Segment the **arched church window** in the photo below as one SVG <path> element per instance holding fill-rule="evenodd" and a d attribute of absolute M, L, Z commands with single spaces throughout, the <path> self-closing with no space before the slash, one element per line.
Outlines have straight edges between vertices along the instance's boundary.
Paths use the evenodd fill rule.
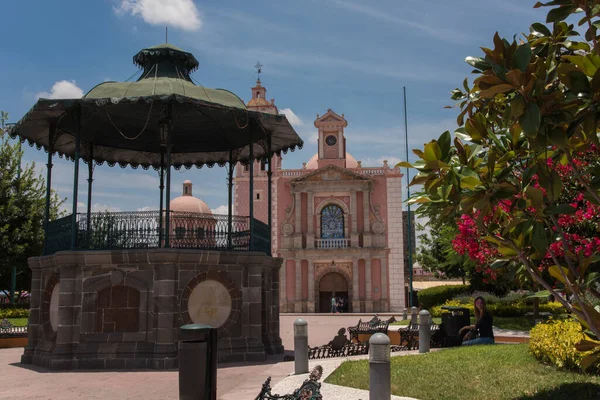
<path fill-rule="evenodd" d="M 321 239 L 327 239 L 344 238 L 344 215 L 343 211 L 338 205 L 330 204 L 323 208 L 321 215 Z"/>
<path fill-rule="evenodd" d="M 175 230 L 176 239 L 180 240 L 184 238 L 185 236 L 186 228 L 184 227 L 176 227 Z"/>

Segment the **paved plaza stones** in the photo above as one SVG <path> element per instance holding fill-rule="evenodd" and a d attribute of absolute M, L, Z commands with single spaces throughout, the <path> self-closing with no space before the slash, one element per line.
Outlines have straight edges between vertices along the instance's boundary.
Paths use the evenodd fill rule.
<path fill-rule="evenodd" d="M 147 370 L 118 371 L 110 370 L 52 372 L 45 368 L 19 364 L 22 348 L 0 349 L 0 399 L 57 399 L 66 400 L 77 399 L 104 400 L 108 398 L 128 399 L 161 400 L 178 397 L 178 374 L 176 370 L 163 371 Z M 264 362 L 223 363 L 219 365 L 217 376 L 217 390 L 219 400 L 238 400 L 253 399 L 259 392 L 262 384 L 268 376 L 272 376 L 272 388 L 281 394 L 295 385 L 294 379 L 287 378 L 294 368 L 294 362 L 282 362 L 283 354 L 267 356 Z M 356 324 L 357 320 L 366 316 L 360 315 L 337 314 L 331 315 L 313 315 L 282 314 L 280 318 L 281 338 L 287 354 L 291 355 L 293 351 L 293 322 L 298 316 L 308 321 L 309 337 L 309 346 L 316 346 L 328 343 L 336 334 L 340 327 L 345 327 Z M 348 399 L 355 399 L 353 390 L 333 385 L 324 384 L 323 393 L 332 394 L 331 389 L 335 391 L 337 398 Z M 316 360 L 310 363 L 323 365 L 326 372 L 343 361 L 342 359 Z M 501 335 L 516 335 L 520 332 L 494 330 Z M 400 352 L 393 355 L 411 354 L 416 352 Z M 306 376 L 293 377 L 302 382 Z"/>

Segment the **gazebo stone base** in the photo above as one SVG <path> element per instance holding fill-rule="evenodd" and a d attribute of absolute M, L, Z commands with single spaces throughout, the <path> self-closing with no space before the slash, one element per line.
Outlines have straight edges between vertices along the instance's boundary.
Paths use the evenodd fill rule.
<path fill-rule="evenodd" d="M 21 360 L 25 364 L 32 364 L 56 370 L 91 369 L 169 369 L 177 367 L 177 350 L 179 327 L 189 323 L 203 323 L 218 327 L 218 362 L 264 360 L 267 353 L 283 353 L 279 330 L 279 270 L 283 260 L 255 252 L 228 252 L 168 249 L 146 250 L 98 251 L 67 251 L 29 259 L 32 276 L 28 343 Z"/>

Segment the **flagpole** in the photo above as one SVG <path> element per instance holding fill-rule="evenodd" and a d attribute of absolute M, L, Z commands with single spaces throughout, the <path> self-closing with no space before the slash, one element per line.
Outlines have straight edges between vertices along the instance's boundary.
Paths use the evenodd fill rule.
<path fill-rule="evenodd" d="M 408 265 L 409 275 L 409 307 L 413 307 L 413 273 L 412 250 L 412 240 L 411 217 L 410 203 L 407 202 L 407 213 L 408 247 L 408 259 L 409 267 Z M 404 103 L 404 111 L 405 133 L 406 157 L 406 162 L 409 162 L 408 130 L 407 127 L 407 110 L 406 91 L 406 87 L 403 87 Z M 410 186 L 409 169 L 407 166 L 406 171 L 407 193 L 407 201 L 410 197 Z"/>

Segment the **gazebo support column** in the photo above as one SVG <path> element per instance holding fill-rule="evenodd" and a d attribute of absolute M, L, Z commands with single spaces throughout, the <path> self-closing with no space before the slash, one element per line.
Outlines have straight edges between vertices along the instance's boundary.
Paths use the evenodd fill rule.
<path fill-rule="evenodd" d="M 253 244 L 254 236 L 254 184 L 253 180 L 254 176 L 254 154 L 252 134 L 250 134 L 249 157 L 248 163 L 249 167 L 249 217 L 250 233 L 250 237 L 249 246 L 251 251 L 254 250 L 254 242 Z"/>
<path fill-rule="evenodd" d="M 160 183 L 159 184 L 160 199 L 159 202 L 159 233 L 158 231 L 159 239 L 158 246 L 159 248 L 163 247 L 163 240 L 164 236 L 163 229 L 164 228 L 163 223 L 163 214 L 164 202 L 163 204 L 164 196 L 164 152 L 161 151 L 161 162 L 159 176 Z"/>
<path fill-rule="evenodd" d="M 76 251 L 77 247 L 77 214 L 78 192 L 78 187 L 79 169 L 81 136 L 80 133 L 81 127 L 80 123 L 76 135 L 76 142 L 74 158 L 74 170 L 73 193 L 72 213 L 71 236 L 71 249 Z"/>
<path fill-rule="evenodd" d="M 90 159 L 88 165 L 88 185 L 87 208 L 87 239 L 89 244 L 91 228 L 91 217 L 92 197 L 93 175 L 94 166 L 93 161 L 93 144 L 90 143 Z"/>
<path fill-rule="evenodd" d="M 270 245 L 268 255 L 272 255 L 272 242 L 273 238 L 272 225 L 272 165 L 273 157 L 271 154 L 271 139 L 269 136 L 268 141 L 268 153 L 270 156 L 268 160 L 267 180 L 267 184 L 268 188 L 267 193 L 268 207 L 267 205 L 268 213 L 268 221 Z"/>
<path fill-rule="evenodd" d="M 167 158 L 166 167 L 166 197 L 165 204 L 166 202 L 165 217 L 165 243 L 164 247 L 169 249 L 170 245 L 170 199 L 171 177 L 171 147 L 170 143 L 167 147 L 166 158 Z"/>
<path fill-rule="evenodd" d="M 50 218 L 51 191 L 51 185 L 52 171 L 53 163 L 52 165 L 53 153 L 53 143 L 56 132 L 55 125 L 53 122 L 50 126 L 49 137 L 49 144 L 47 162 L 46 193 L 45 203 L 44 236 L 44 254 L 47 254 L 47 238 L 48 236 L 47 231 Z"/>
<path fill-rule="evenodd" d="M 228 176 L 228 224 L 227 228 L 228 236 L 228 249 L 232 250 L 232 202 L 233 194 L 232 196 L 233 190 L 233 174 L 234 170 L 232 150 L 230 148 L 229 153 Z"/>

